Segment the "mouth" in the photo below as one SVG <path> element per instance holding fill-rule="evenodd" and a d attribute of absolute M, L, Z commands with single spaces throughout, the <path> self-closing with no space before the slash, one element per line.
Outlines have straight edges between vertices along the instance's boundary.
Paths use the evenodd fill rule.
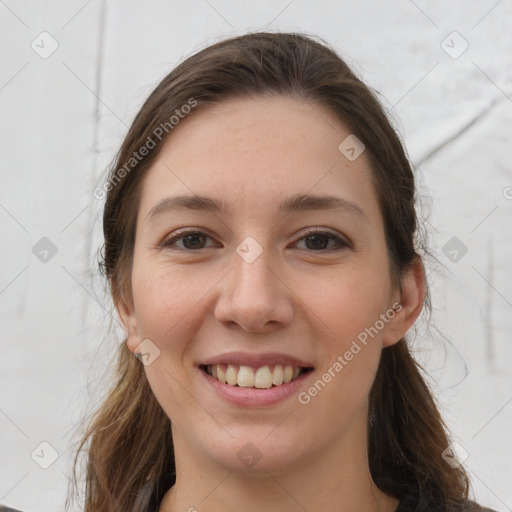
<path fill-rule="evenodd" d="M 221 383 L 234 387 L 265 389 L 279 387 L 294 381 L 306 373 L 313 371 L 313 367 L 307 366 L 302 366 L 278 364 L 272 365 L 254 366 L 220 363 L 215 364 L 203 364 L 199 365 L 200 369 L 214 379 Z"/>

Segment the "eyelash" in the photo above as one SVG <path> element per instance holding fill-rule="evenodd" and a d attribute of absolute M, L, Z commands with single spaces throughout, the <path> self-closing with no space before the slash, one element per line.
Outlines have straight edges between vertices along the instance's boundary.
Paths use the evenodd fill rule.
<path fill-rule="evenodd" d="M 311 249 L 300 249 L 315 253 L 330 252 L 345 249 L 349 247 L 349 243 L 347 242 L 339 236 L 329 231 L 324 230 L 321 228 L 314 228 L 316 229 L 311 229 L 305 233 L 303 235 L 298 241 L 304 240 L 315 235 L 323 235 L 336 242 L 337 248 L 315 250 Z M 188 252 L 198 252 L 204 249 L 212 248 L 210 247 L 206 247 L 198 249 L 189 249 L 176 247 L 176 242 L 183 239 L 189 235 L 202 235 L 212 239 L 208 234 L 198 230 L 188 230 L 179 232 L 171 238 L 165 239 L 159 246 L 160 249 L 167 249 L 175 251 Z"/>

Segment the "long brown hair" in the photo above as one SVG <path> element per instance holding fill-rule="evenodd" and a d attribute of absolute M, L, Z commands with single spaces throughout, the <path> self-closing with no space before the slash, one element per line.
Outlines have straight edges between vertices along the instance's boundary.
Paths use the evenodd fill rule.
<path fill-rule="evenodd" d="M 103 220 L 105 243 L 101 265 L 109 284 L 114 301 L 132 304 L 130 277 L 141 182 L 175 125 L 184 114 L 192 116 L 203 107 L 236 97 L 253 97 L 270 94 L 296 97 L 309 103 L 326 107 L 364 143 L 370 158 L 373 178 L 383 218 L 391 271 L 399 286 L 401 273 L 421 258 L 417 250 L 417 217 L 415 207 L 415 183 L 412 169 L 401 143 L 376 96 L 326 44 L 303 34 L 258 32 L 224 40 L 191 56 L 164 78 L 148 98 L 135 118 L 117 155 L 104 188 L 107 192 Z M 449 444 L 446 429 L 420 368 L 411 355 L 405 339 L 384 350 L 370 396 L 368 447 L 370 471 L 375 482 L 382 491 L 416 507 L 417 511 L 454 511 L 468 497 L 468 479 L 462 467 L 452 468 L 441 456 Z M 143 511 L 156 510 L 164 494 L 175 483 L 175 467 L 170 422 L 151 391 L 142 364 L 122 343 L 120 347 L 116 374 L 111 390 L 86 429 L 75 458 L 75 470 L 82 451 L 86 456 L 85 512 Z M 144 157 L 133 157 L 143 146 L 150 149 Z"/>

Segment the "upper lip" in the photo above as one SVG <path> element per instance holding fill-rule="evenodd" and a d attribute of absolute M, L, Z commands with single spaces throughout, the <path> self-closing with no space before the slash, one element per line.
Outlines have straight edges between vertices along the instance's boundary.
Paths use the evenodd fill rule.
<path fill-rule="evenodd" d="M 295 367 L 313 368 L 312 364 L 308 362 L 286 354 L 275 352 L 270 352 L 259 354 L 250 354 L 246 352 L 230 352 L 228 353 L 220 354 L 210 358 L 203 362 L 202 365 L 231 364 L 239 366 L 246 366 L 257 367 L 277 365 L 287 365 Z"/>

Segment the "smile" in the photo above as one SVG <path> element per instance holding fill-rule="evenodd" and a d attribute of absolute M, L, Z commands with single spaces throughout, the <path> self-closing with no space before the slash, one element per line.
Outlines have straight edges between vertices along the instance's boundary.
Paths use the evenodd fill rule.
<path fill-rule="evenodd" d="M 221 383 L 239 387 L 250 388 L 266 389 L 283 385 L 291 382 L 298 378 L 302 374 L 312 370 L 312 368 L 278 364 L 274 365 L 267 365 L 256 367 L 242 365 L 228 364 L 215 364 L 211 365 L 201 365 L 201 369 L 209 375 Z"/>

